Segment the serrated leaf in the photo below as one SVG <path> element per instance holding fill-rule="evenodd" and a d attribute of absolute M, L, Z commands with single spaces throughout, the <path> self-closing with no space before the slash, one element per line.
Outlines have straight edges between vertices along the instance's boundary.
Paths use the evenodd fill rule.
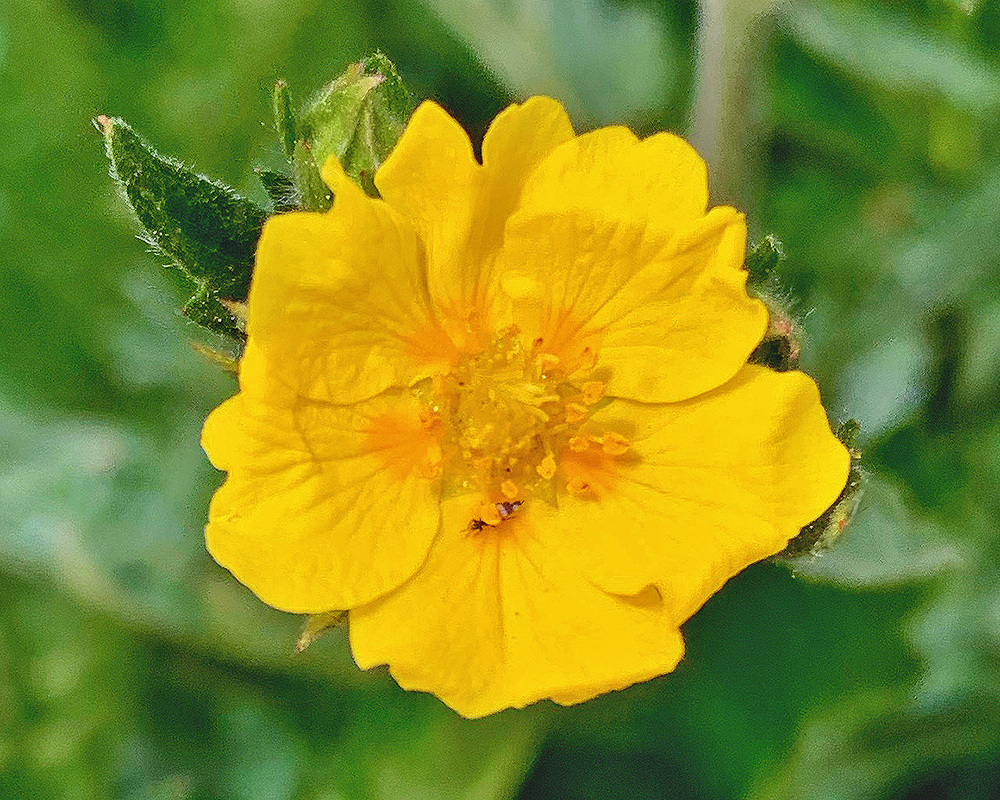
<path fill-rule="evenodd" d="M 104 137 L 114 176 L 143 229 L 143 237 L 157 251 L 170 258 L 200 289 L 189 305 L 189 316 L 210 329 L 231 336 L 236 335 L 235 327 L 224 311 L 219 311 L 218 300 L 244 301 L 247 296 L 252 275 L 255 249 L 266 215 L 264 211 L 222 184 L 190 171 L 174 160 L 161 156 L 140 138 L 123 120 L 101 116 L 96 122 Z"/>

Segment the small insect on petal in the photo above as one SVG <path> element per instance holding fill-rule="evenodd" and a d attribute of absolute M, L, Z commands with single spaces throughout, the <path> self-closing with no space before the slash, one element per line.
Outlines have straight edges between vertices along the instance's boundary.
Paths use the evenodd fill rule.
<path fill-rule="evenodd" d="M 502 520 L 508 520 L 523 503 L 523 501 L 512 501 L 510 502 L 501 502 L 496 504 L 496 509 Z"/>

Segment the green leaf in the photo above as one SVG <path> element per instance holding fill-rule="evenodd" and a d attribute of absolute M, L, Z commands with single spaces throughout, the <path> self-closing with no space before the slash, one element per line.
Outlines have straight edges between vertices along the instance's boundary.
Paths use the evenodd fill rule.
<path fill-rule="evenodd" d="M 256 246 L 266 216 L 265 212 L 227 187 L 190 171 L 174 160 L 161 156 L 139 138 L 123 120 L 101 117 L 95 121 L 104 136 L 113 174 L 130 206 L 143 228 L 143 237 L 159 252 L 170 258 L 200 289 L 191 303 L 190 316 L 205 327 L 231 336 L 235 335 L 236 326 L 219 304 L 219 300 L 244 301 L 248 295 Z"/>
<path fill-rule="evenodd" d="M 975 113 L 986 113 L 1000 106 L 1000 73 L 962 46 L 943 37 L 932 37 L 927 30 L 919 28 L 881 6 L 872 7 L 856 3 L 848 5 L 805 3 L 793 3 L 784 5 L 783 16 L 785 27 L 809 50 L 858 78 L 889 89 L 917 94 L 938 93 L 957 106 Z"/>

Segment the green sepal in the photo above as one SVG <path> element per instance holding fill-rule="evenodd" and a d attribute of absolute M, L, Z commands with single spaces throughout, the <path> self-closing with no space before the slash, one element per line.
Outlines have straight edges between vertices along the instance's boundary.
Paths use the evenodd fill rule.
<path fill-rule="evenodd" d="M 377 53 L 353 65 L 324 89 L 296 121 L 297 143 L 293 155 L 293 165 L 304 206 L 308 208 L 307 198 L 314 198 L 317 193 L 301 181 L 310 181 L 308 173 L 311 167 L 316 177 L 330 155 L 337 157 L 348 175 L 353 179 L 371 196 L 378 196 L 374 183 L 375 172 L 395 146 L 414 108 L 412 99 L 391 62 L 382 53 Z"/>
<path fill-rule="evenodd" d="M 838 497 L 826 512 L 817 519 L 802 529 L 775 558 L 784 559 L 822 552 L 836 542 L 852 519 L 860 500 L 864 484 L 864 472 L 861 466 L 861 452 L 857 446 L 860 429 L 860 423 L 852 419 L 840 424 L 834 432 L 837 437 L 848 449 L 850 456 L 850 465 L 846 485 Z"/>
<path fill-rule="evenodd" d="M 797 368 L 801 357 L 803 333 L 797 320 L 788 309 L 788 300 L 768 294 L 760 293 L 759 297 L 765 304 L 768 314 L 768 324 L 762 340 L 748 358 L 749 363 L 761 365 L 778 372 L 788 371 Z"/>
<path fill-rule="evenodd" d="M 761 341 L 748 359 L 750 363 L 764 366 L 775 371 L 782 372 L 797 368 L 802 349 L 802 332 L 799 324 L 791 312 L 789 298 L 783 297 L 774 275 L 786 257 L 781 243 L 773 234 L 769 234 L 750 249 L 746 256 L 744 266 L 748 274 L 746 291 L 764 302 L 768 312 L 768 326 Z"/>
<path fill-rule="evenodd" d="M 744 265 L 749 275 L 748 283 L 752 287 L 764 284 L 777 270 L 785 258 L 784 250 L 780 242 L 773 234 L 769 234 L 752 247 L 746 256 Z"/>
<path fill-rule="evenodd" d="M 292 108 L 290 93 L 284 80 L 279 80 L 275 85 L 272 96 L 272 108 L 275 126 L 286 158 L 291 161 L 297 137 L 297 127 L 295 117 Z"/>
<path fill-rule="evenodd" d="M 310 211 L 325 211 L 331 206 L 333 198 L 332 193 L 322 179 L 319 169 L 307 144 L 302 141 L 297 141 L 294 148 L 292 162 L 294 181 L 302 209 Z"/>
<path fill-rule="evenodd" d="M 219 300 L 244 301 L 247 296 L 253 269 L 255 248 L 268 213 L 223 184 L 192 172 L 175 160 L 161 156 L 147 144 L 121 119 L 101 116 L 94 121 L 104 137 L 113 175 L 143 229 L 143 237 L 157 252 L 171 259 L 199 290 L 184 308 L 189 317 L 215 331 L 233 336 L 235 329 Z"/>
<path fill-rule="evenodd" d="M 261 168 L 255 168 L 255 172 L 268 195 L 275 213 L 282 213 L 300 209 L 300 204 L 297 190 L 293 181 L 284 174 Z"/>
<path fill-rule="evenodd" d="M 299 638 L 296 643 L 295 648 L 298 652 L 302 652 L 322 634 L 328 630 L 346 623 L 348 616 L 348 611 L 330 611 L 317 614 L 308 615 Z"/>
<path fill-rule="evenodd" d="M 240 322 L 225 306 L 219 298 L 206 286 L 202 285 L 196 292 L 185 304 L 182 309 L 183 316 L 198 324 L 215 332 L 220 333 L 238 341 L 245 340 L 245 332 Z"/>

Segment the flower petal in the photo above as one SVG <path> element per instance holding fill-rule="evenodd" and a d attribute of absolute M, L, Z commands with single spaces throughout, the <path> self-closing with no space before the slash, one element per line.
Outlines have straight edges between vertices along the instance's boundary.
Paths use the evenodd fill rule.
<path fill-rule="evenodd" d="M 526 178 L 543 157 L 574 135 L 563 107 L 549 98 L 535 97 L 520 105 L 512 105 L 495 118 L 483 141 L 483 165 L 477 164 L 466 132 L 438 105 L 425 101 L 415 112 L 397 146 L 376 175 L 376 185 L 385 200 L 415 225 L 427 249 L 430 292 L 446 320 L 446 330 L 466 352 L 482 348 L 487 332 L 498 327 L 504 310 L 493 307 L 496 297 L 490 294 L 493 257 L 499 246 L 505 222 L 515 206 Z"/>
<path fill-rule="evenodd" d="M 420 425 L 419 408 L 407 392 L 393 391 L 354 406 L 336 406 L 295 399 L 293 395 L 258 397 L 242 392 L 224 403 L 209 416 L 203 431 L 203 447 L 216 467 L 230 473 L 212 500 L 206 532 L 207 545 L 213 557 L 266 602 L 279 609 L 302 613 L 345 609 L 364 603 L 397 587 L 419 568 L 439 527 L 438 482 L 425 477 L 428 456 L 433 462 L 436 439 Z M 259 368 L 260 361 L 251 344 L 243 360 L 250 370 Z"/>
<path fill-rule="evenodd" d="M 676 227 L 692 221 L 705 214 L 708 199 L 706 166 L 701 158 L 688 143 L 671 133 L 659 133 L 641 141 L 628 129 L 621 127 L 606 127 L 575 138 L 554 149 L 535 169 L 525 184 L 520 207 L 538 213 L 557 214 L 576 209 L 590 209 L 618 219 L 653 220 L 658 227 Z"/>
<path fill-rule="evenodd" d="M 526 505 L 498 527 L 469 531 L 469 524 L 482 498 L 462 496 L 444 502 L 442 530 L 421 570 L 397 591 L 350 613 L 350 637 L 355 660 L 363 669 L 387 662 L 394 677 L 404 688 L 432 692 L 465 717 L 479 717 L 510 706 L 520 707 L 549 696 L 563 702 L 577 702 L 672 670 L 683 653 L 683 641 L 653 588 L 620 597 L 600 590 L 579 573 L 561 541 L 562 530 L 553 524 L 554 510 L 542 503 Z"/>
<path fill-rule="evenodd" d="M 607 394 L 654 403 L 681 401 L 719 386 L 735 375 L 764 335 L 768 314 L 762 302 L 749 297 L 745 289 L 746 273 L 742 268 L 746 233 L 742 215 L 728 207 L 719 207 L 676 230 L 606 217 L 586 209 L 546 215 L 520 212 L 511 219 L 498 265 L 501 286 L 514 299 L 514 320 L 531 339 L 542 338 L 542 348 L 570 364 L 586 347 L 598 355 L 597 367 L 606 371 Z"/>
<path fill-rule="evenodd" d="M 651 583 L 659 587 L 675 623 L 682 623 L 731 577 L 750 564 L 780 551 L 793 536 L 832 504 L 846 483 L 850 456 L 831 431 L 814 382 L 801 372 L 776 373 L 760 367 L 746 366 L 731 382 L 690 402 L 651 406 L 616 400 L 594 413 L 589 423 L 591 432 L 620 434 L 632 444 L 621 458 L 567 451 L 561 461 L 567 480 L 592 487 L 589 495 L 560 495 L 558 521 L 588 574 L 607 591 L 630 594 Z"/>
<path fill-rule="evenodd" d="M 368 198 L 348 180 L 333 179 L 338 194 L 333 208 L 325 214 L 303 212 L 277 215 L 268 220 L 258 246 L 256 266 L 249 301 L 248 334 L 267 355 L 278 375 L 301 395 L 319 401 L 346 404 L 372 397 L 392 386 L 407 385 L 451 363 L 457 351 L 441 329 L 431 307 L 426 281 L 423 251 L 414 229 L 382 202 Z M 333 159 L 325 174 L 335 176 L 340 166 Z"/>

